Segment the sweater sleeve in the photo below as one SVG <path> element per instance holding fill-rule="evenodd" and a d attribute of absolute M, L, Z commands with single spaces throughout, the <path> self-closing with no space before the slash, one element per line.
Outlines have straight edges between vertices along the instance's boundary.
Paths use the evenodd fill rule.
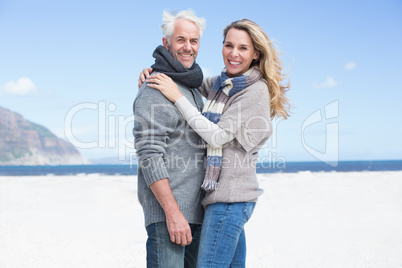
<path fill-rule="evenodd" d="M 201 137 L 211 146 L 215 148 L 223 145 L 234 139 L 234 135 L 231 133 L 226 131 L 206 118 L 183 96 L 177 100 L 175 104 L 178 109 L 188 123 L 195 132 Z"/>
<path fill-rule="evenodd" d="M 149 87 L 141 89 L 134 103 L 133 109 L 135 118 L 134 123 L 133 134 L 135 138 L 134 144 L 138 159 L 138 167 L 143 172 L 145 181 L 148 187 L 153 183 L 161 179 L 170 178 L 164 160 L 166 153 L 167 143 L 169 139 L 169 134 L 175 130 L 177 121 L 180 115 L 171 103 L 167 101 L 159 91 Z"/>
<path fill-rule="evenodd" d="M 198 90 L 201 94 L 203 97 L 207 98 L 208 95 L 212 88 L 214 83 L 218 76 L 214 76 L 216 77 L 209 77 L 204 79 L 202 84 Z"/>
<path fill-rule="evenodd" d="M 225 108 L 220 120 L 217 124 L 219 126 L 223 129 L 233 134 L 242 147 L 246 152 L 250 152 L 253 149 L 265 138 L 269 137 L 273 133 L 269 116 L 270 114 L 270 100 L 268 88 L 264 81 L 260 80 L 252 85 L 233 96 L 233 100 Z"/>

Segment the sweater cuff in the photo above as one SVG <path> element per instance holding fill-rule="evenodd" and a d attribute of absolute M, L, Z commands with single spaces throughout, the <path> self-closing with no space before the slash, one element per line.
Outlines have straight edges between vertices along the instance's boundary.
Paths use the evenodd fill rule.
<path fill-rule="evenodd" d="M 256 144 L 252 142 L 246 132 L 247 130 L 231 120 L 226 120 L 228 121 L 218 121 L 217 125 L 234 136 L 241 146 L 246 152 L 250 152 L 256 145 Z"/>
<path fill-rule="evenodd" d="M 139 167 L 143 173 L 144 177 L 144 179 L 148 187 L 152 184 L 157 181 L 165 178 L 169 178 L 169 175 L 164 162 L 162 158 L 160 157 L 153 157 L 155 158 L 150 158 L 142 161 Z"/>

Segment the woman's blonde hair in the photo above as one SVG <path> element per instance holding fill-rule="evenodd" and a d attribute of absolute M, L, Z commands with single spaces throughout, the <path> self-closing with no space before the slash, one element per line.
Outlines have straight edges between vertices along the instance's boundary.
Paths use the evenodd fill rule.
<path fill-rule="evenodd" d="M 284 75 L 282 73 L 282 68 L 280 60 L 278 56 L 278 52 L 274 47 L 267 35 L 259 25 L 247 19 L 244 19 L 233 22 L 224 29 L 224 40 L 229 30 L 233 28 L 247 32 L 251 38 L 255 50 L 259 52 L 259 58 L 253 61 L 250 67 L 257 67 L 261 72 L 267 84 L 270 96 L 270 116 L 272 119 L 277 116 L 287 119 L 290 111 L 290 105 L 289 100 L 285 94 L 290 88 L 289 82 L 285 85 L 282 84 L 285 79 Z"/>

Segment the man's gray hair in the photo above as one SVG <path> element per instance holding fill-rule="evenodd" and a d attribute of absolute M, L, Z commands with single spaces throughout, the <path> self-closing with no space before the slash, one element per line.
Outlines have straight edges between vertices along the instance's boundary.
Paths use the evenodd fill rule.
<path fill-rule="evenodd" d="M 178 12 L 178 13 L 174 12 L 172 13 L 166 10 L 163 11 L 163 23 L 161 26 L 164 35 L 168 40 L 170 43 L 170 38 L 173 34 L 175 21 L 178 19 L 185 19 L 192 22 L 196 24 L 199 29 L 199 33 L 200 37 L 201 37 L 205 28 L 205 26 L 206 22 L 204 18 L 197 17 L 192 9 L 189 9 Z"/>

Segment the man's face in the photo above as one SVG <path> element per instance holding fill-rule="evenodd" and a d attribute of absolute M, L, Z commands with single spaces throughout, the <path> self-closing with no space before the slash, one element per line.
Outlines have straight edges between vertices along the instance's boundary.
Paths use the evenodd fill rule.
<path fill-rule="evenodd" d="M 184 19 L 178 19 L 175 23 L 174 31 L 170 39 L 170 45 L 166 38 L 163 38 L 163 44 L 169 51 L 176 60 L 180 61 L 185 68 L 190 68 L 194 63 L 198 53 L 200 42 L 199 30 L 195 23 L 189 21 Z"/>

